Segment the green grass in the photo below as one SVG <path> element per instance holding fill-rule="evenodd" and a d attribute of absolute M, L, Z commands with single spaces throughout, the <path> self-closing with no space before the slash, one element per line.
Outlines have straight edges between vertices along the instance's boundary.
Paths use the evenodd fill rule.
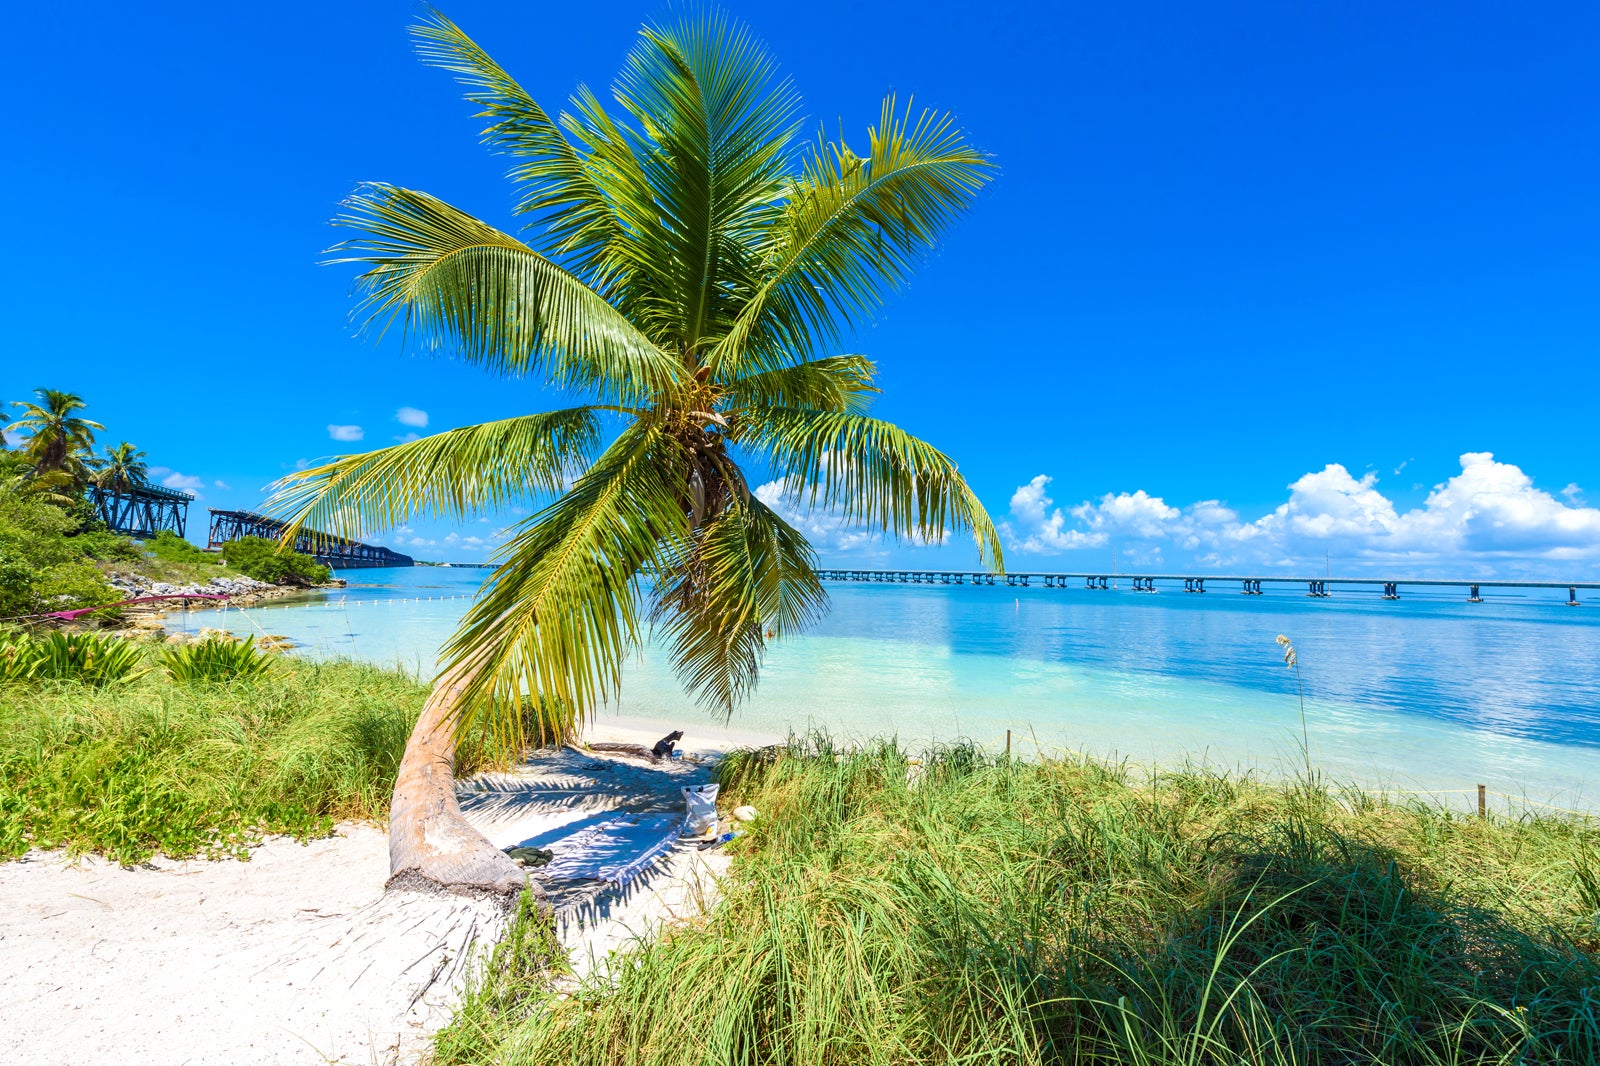
<path fill-rule="evenodd" d="M 1419 803 L 1390 803 L 1315 782 L 1273 783 L 1194 770 L 1144 778 L 1121 767 L 1068 759 L 1008 764 L 966 747 L 945 748 L 914 764 L 888 743 L 858 754 L 835 753 L 825 743 L 793 748 L 773 762 L 746 755 L 723 764 L 724 803 L 750 802 L 762 811 L 712 914 L 642 948 L 613 985 L 592 981 L 570 996 L 547 992 L 548 942 L 524 932 L 522 964 L 502 954 L 481 971 L 460 1013 L 436 1042 L 438 1063 L 1111 1064 L 1546 1064 L 1600 1062 L 1600 827 L 1595 822 L 1533 815 L 1485 820 Z"/>
<path fill-rule="evenodd" d="M 101 689 L 70 682 L 0 684 L 0 859 L 18 857 L 32 847 L 101 853 L 124 863 L 136 863 L 158 852 L 174 857 L 239 854 L 265 832 L 320 836 L 337 820 L 385 819 L 398 763 L 427 691 L 403 673 L 347 662 L 313 663 L 282 657 L 259 679 L 221 684 L 181 684 L 154 670 L 130 684 Z M 503 760 L 491 745 L 465 745 L 459 764 L 462 772 Z"/>

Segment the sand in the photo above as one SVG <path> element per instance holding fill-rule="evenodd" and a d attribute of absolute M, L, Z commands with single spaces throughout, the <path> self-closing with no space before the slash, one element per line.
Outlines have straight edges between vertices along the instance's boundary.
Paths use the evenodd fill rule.
<path fill-rule="evenodd" d="M 0 1051 L 12 1064 L 407 1063 L 419 1061 L 433 1029 L 449 1019 L 469 960 L 493 943 L 503 923 L 496 907 L 467 899 L 381 891 L 387 872 L 387 838 L 380 828 L 349 823 L 319 841 L 268 840 L 253 850 L 249 862 L 162 859 L 129 870 L 103 860 L 37 852 L 0 868 Z M 706 781 L 718 751 L 772 739 L 690 726 L 685 759 L 659 762 L 567 750 L 540 755 L 519 771 L 462 783 L 465 815 L 497 845 L 530 844 L 554 851 L 553 875 L 539 874 L 557 907 L 557 926 L 578 978 L 604 979 L 615 955 L 667 924 L 705 912 L 728 861 L 720 850 L 702 851 L 676 837 L 683 809 L 679 786 Z M 666 731 L 661 724 L 609 717 L 591 732 L 591 739 L 651 744 Z"/>

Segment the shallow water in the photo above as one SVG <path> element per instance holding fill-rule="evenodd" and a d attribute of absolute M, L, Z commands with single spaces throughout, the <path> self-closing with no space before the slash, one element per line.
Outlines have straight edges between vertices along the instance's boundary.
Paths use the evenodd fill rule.
<path fill-rule="evenodd" d="M 1217 589 L 1203 594 L 998 587 L 829 584 L 832 612 L 813 632 L 772 648 L 758 693 L 735 717 L 736 726 L 779 733 L 818 725 L 844 737 L 894 733 L 910 745 L 964 737 L 999 746 L 1009 728 L 1020 750 L 1065 748 L 1166 764 L 1186 760 L 1283 774 L 1303 765 L 1297 684 L 1273 638 L 1287 633 L 1300 651 L 1312 759 L 1333 777 L 1377 787 L 1426 790 L 1470 800 L 1478 781 L 1494 791 L 1585 810 L 1600 805 L 1600 606 L 1570 609 L 1556 590 L 1469 604 L 1457 594 L 1410 594 L 1395 602 L 1360 592 L 1313 600 L 1287 590 L 1247 597 Z M 240 633 L 284 633 L 313 655 L 349 655 L 425 674 L 487 571 L 450 568 L 349 571 L 347 590 L 252 608 L 173 615 L 173 628 L 219 625 Z M 715 719 L 689 705 L 659 650 L 648 648 L 628 666 L 618 711 L 683 727 Z"/>

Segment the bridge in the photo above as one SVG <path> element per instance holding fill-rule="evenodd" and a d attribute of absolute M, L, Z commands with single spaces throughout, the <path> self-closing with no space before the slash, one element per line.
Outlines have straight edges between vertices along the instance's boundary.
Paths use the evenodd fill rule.
<path fill-rule="evenodd" d="M 114 532 L 140 538 L 148 538 L 163 530 L 171 530 L 180 538 L 185 536 L 187 507 L 195 498 L 192 494 L 155 485 L 140 485 L 123 489 L 104 488 L 90 484 L 89 495 L 96 517 Z"/>
<path fill-rule="evenodd" d="M 1482 602 L 1482 589 L 1565 589 L 1569 606 L 1579 606 L 1578 590 L 1600 590 L 1600 582 L 1557 582 L 1479 579 L 1362 578 L 1350 577 L 1229 576 L 1181 574 L 1119 574 L 1100 572 L 1062 573 L 1016 572 L 999 575 L 990 572 L 863 569 L 833 569 L 817 569 L 818 578 L 827 581 L 1022 587 L 1077 588 L 1093 591 L 1108 591 L 1127 581 L 1131 592 L 1158 593 L 1157 582 L 1167 583 L 1188 593 L 1204 594 L 1209 583 L 1214 591 L 1232 585 L 1243 595 L 1261 595 L 1264 585 L 1302 586 L 1310 598 L 1328 598 L 1334 587 L 1380 591 L 1384 600 L 1399 600 L 1401 587 L 1422 588 L 1454 588 L 1466 591 L 1468 602 Z"/>
<path fill-rule="evenodd" d="M 412 558 L 382 546 L 372 545 L 303 528 L 297 533 L 292 546 L 295 551 L 312 556 L 319 562 L 337 569 L 393 567 L 409 567 L 415 565 Z M 282 521 L 251 512 L 216 509 L 212 507 L 208 550 L 216 550 L 229 541 L 251 536 L 280 540 L 287 525 Z"/>

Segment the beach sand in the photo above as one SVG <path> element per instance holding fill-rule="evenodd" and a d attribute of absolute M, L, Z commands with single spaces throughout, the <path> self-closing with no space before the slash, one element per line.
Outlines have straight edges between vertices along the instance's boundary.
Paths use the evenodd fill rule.
<path fill-rule="evenodd" d="M 277 837 L 254 848 L 249 862 L 159 859 L 129 870 L 103 860 L 39 852 L 0 866 L 0 1047 L 7 1062 L 48 1064 L 141 1063 L 405 1063 L 418 1061 L 433 1029 L 449 1019 L 469 959 L 493 943 L 503 923 L 496 907 L 466 899 L 381 891 L 387 872 L 387 835 L 377 827 L 347 823 L 332 836 L 303 844 Z M 553 876 L 540 873 L 557 908 L 557 925 L 577 975 L 603 973 L 611 953 L 708 907 L 728 858 L 674 839 L 684 807 L 679 787 L 709 780 L 710 764 L 719 752 L 772 739 L 686 723 L 685 759 L 660 762 L 568 750 L 540 754 L 518 771 L 461 783 L 462 809 L 498 846 L 530 844 L 554 851 Z M 651 745 L 667 730 L 659 723 L 607 716 L 590 731 L 588 740 Z M 604 879 L 621 874 L 625 886 Z"/>

